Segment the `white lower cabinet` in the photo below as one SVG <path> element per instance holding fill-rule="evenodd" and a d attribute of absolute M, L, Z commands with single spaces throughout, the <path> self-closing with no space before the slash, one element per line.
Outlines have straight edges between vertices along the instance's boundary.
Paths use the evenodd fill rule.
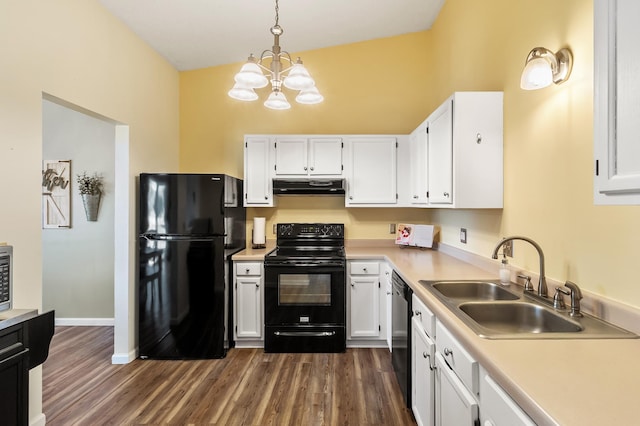
<path fill-rule="evenodd" d="M 436 389 L 435 402 L 435 424 L 449 426 L 477 425 L 479 420 L 479 409 L 477 401 L 446 362 L 441 353 L 437 351 L 436 356 L 436 366 L 435 385 Z"/>
<path fill-rule="evenodd" d="M 234 275 L 234 319 L 235 325 L 234 336 L 237 346 L 259 346 L 263 338 L 263 326 L 264 322 L 263 313 L 263 262 L 235 262 Z"/>
<path fill-rule="evenodd" d="M 479 420 L 479 410 L 478 395 L 479 391 L 478 376 L 478 364 L 462 346 L 440 322 L 436 320 L 436 348 L 435 411 L 436 425 L 453 426 L 476 425 Z"/>
<path fill-rule="evenodd" d="M 380 293 L 381 299 L 381 306 L 384 306 L 384 317 L 385 319 L 383 329 L 389 351 L 392 351 L 392 278 L 393 268 L 388 263 L 384 262 L 382 264 L 382 271 L 380 279 L 382 288 Z"/>
<path fill-rule="evenodd" d="M 412 410 L 418 426 L 431 426 L 435 424 L 435 344 L 433 338 L 433 328 L 423 326 L 423 320 L 429 321 L 429 318 L 435 318 L 414 293 L 412 300 L 413 315 L 412 320 L 412 352 L 411 356 L 412 392 Z"/>
<path fill-rule="evenodd" d="M 386 325 L 386 300 L 380 296 L 386 290 L 381 286 L 380 273 L 380 261 L 348 261 L 347 282 L 348 280 L 347 301 L 347 345 L 351 347 L 359 346 L 364 347 L 377 347 L 386 345 L 387 338 Z"/>
<path fill-rule="evenodd" d="M 535 424 L 527 415 L 511 398 L 489 375 L 481 366 L 480 371 L 480 397 L 481 401 L 480 418 L 482 426 L 534 426 Z"/>

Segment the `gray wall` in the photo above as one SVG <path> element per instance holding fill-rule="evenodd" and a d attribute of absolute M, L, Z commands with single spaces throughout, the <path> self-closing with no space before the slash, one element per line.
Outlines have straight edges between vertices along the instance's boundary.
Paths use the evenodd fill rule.
<path fill-rule="evenodd" d="M 114 155 L 115 125 L 43 99 L 43 160 L 71 160 L 71 229 L 42 229 L 43 266 L 43 310 L 56 309 L 56 319 L 84 319 L 71 323 L 85 324 L 104 323 L 93 319 L 114 319 L 114 168 L 115 160 Z M 104 177 L 105 184 L 97 222 L 87 222 L 81 197 L 77 191 L 76 175 L 85 171 L 90 175 L 96 172 Z"/>

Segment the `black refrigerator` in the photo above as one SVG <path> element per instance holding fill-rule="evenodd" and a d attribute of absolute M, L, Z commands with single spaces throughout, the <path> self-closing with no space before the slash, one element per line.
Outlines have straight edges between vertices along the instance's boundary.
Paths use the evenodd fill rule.
<path fill-rule="evenodd" d="M 242 202 L 243 189 L 241 180 L 222 174 L 141 174 L 139 178 L 139 225 L 138 340 L 140 357 L 152 359 L 202 359 L 223 358 L 233 341 L 231 323 L 232 314 L 231 255 L 245 248 L 245 209 Z"/>

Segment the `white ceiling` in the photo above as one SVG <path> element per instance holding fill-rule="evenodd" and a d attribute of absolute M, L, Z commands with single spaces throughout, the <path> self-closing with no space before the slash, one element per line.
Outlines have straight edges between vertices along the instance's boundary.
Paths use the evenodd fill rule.
<path fill-rule="evenodd" d="M 273 37 L 269 31 L 275 22 L 275 0 L 98 0 L 109 10 L 179 70 L 188 70 L 245 61 L 250 52 L 259 57 L 263 50 L 270 49 L 273 43 Z M 279 24 L 285 30 L 280 40 L 281 48 L 291 53 L 426 30 L 430 28 L 445 0 L 279 0 Z M 381 52 L 381 58 L 387 52 Z"/>

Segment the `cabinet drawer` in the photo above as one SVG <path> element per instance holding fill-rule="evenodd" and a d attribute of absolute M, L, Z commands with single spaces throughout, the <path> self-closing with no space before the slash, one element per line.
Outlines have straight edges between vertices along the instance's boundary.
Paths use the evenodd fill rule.
<path fill-rule="evenodd" d="M 350 262 L 350 273 L 354 275 L 379 275 L 379 262 Z"/>
<path fill-rule="evenodd" d="M 476 396 L 479 392 L 479 367 L 477 361 L 471 357 L 468 353 L 462 346 L 440 322 L 436 320 L 436 340 L 437 352 L 441 353 L 446 362 L 470 391 Z"/>
<path fill-rule="evenodd" d="M 413 315 L 419 322 L 429 337 L 434 338 L 435 336 L 435 324 L 436 320 L 435 316 L 417 296 L 414 292 L 412 299 L 412 303 Z"/>
<path fill-rule="evenodd" d="M 261 275 L 261 269 L 262 264 L 258 262 L 254 262 L 248 263 L 236 263 L 236 276 L 257 276 Z"/>
<path fill-rule="evenodd" d="M 481 412 L 481 424 L 500 425 L 514 425 L 533 426 L 535 424 L 527 415 L 511 398 L 483 369 L 481 369 L 480 390 L 480 396 L 482 409 Z"/>

